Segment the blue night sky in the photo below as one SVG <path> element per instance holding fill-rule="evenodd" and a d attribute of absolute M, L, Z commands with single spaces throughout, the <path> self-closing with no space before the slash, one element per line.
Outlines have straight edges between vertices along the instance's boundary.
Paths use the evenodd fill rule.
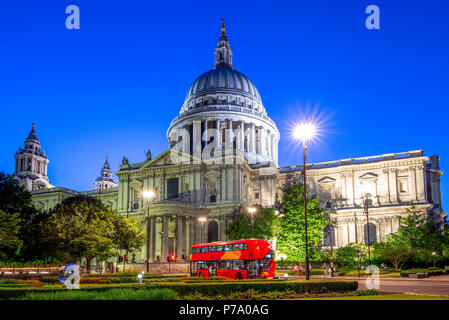
<path fill-rule="evenodd" d="M 234 67 L 249 77 L 258 88 L 269 116 L 276 122 L 281 134 L 279 157 L 281 166 L 299 164 L 299 148 L 292 148 L 288 130 L 294 118 L 313 117 L 320 121 L 322 131 L 319 141 L 309 146 L 309 161 L 317 162 L 421 149 L 428 155 L 439 154 L 442 171 L 449 167 L 448 101 L 449 49 L 449 6 L 447 1 L 372 0 L 368 1 L 184 1 L 105 1 L 101 0 L 33 1 L 3 0 L 0 15 L 0 104 L 2 119 L 2 137 L 0 141 L 0 169 L 12 174 L 14 169 L 14 155 L 35 121 L 38 136 L 50 160 L 48 171 L 51 184 L 78 190 L 91 190 L 107 155 L 115 172 L 125 154 L 131 162 L 142 162 L 149 147 L 154 157 L 167 149 L 166 131 L 171 121 L 178 113 L 190 84 L 213 65 L 213 52 L 220 33 L 220 18 L 225 17 L 228 37 L 234 55 Z M 81 15 L 81 30 L 65 29 L 65 7 L 71 4 L 79 5 Z M 370 3 L 380 7 L 380 30 L 367 30 L 365 9 Z M 449 196 L 447 173 L 442 176 L 443 209 Z"/>

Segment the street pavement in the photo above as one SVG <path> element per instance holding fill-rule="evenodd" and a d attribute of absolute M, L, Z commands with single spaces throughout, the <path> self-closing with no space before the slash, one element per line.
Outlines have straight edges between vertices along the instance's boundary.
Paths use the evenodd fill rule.
<path fill-rule="evenodd" d="M 442 295 L 449 295 L 449 275 L 441 275 L 437 276 L 433 276 L 428 278 L 414 279 L 401 277 L 393 278 L 380 278 L 379 281 L 380 286 L 378 291 L 385 293 L 406 293 L 419 294 Z M 355 280 L 359 282 L 358 290 L 364 290 L 367 288 L 366 283 L 367 278 L 347 277 L 337 277 L 331 278 L 330 276 L 326 277 L 320 276 L 312 276 L 310 280 L 322 280 L 326 279 L 339 280 Z M 289 276 L 289 279 L 305 279 L 305 277 Z"/>

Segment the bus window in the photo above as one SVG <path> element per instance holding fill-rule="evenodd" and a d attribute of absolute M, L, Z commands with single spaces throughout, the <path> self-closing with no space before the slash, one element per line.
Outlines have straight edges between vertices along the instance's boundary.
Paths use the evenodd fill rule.
<path fill-rule="evenodd" d="M 201 250 L 201 252 L 208 252 L 208 247 L 202 247 Z"/>
<path fill-rule="evenodd" d="M 243 244 L 234 244 L 233 246 L 233 250 L 245 250 L 245 244 L 241 243 Z"/>
<path fill-rule="evenodd" d="M 236 270 L 243 270 L 244 268 L 244 260 L 233 260 L 233 269 Z"/>
<path fill-rule="evenodd" d="M 228 269 L 226 267 L 226 261 L 218 261 L 218 270 L 224 270 Z"/>
<path fill-rule="evenodd" d="M 217 261 L 210 261 L 209 264 L 209 276 L 216 276 L 216 272 L 218 265 Z"/>
<path fill-rule="evenodd" d="M 216 252 L 216 246 L 212 246 L 210 247 L 209 248 L 209 252 Z"/>
<path fill-rule="evenodd" d="M 224 247 L 224 251 L 232 251 L 232 245 L 227 245 L 225 246 Z"/>
<path fill-rule="evenodd" d="M 224 250 L 223 246 L 216 246 L 216 251 L 219 252 L 224 251 Z"/>
<path fill-rule="evenodd" d="M 226 263 L 226 269 L 229 270 L 233 269 L 233 261 L 231 260 L 227 260 Z"/>

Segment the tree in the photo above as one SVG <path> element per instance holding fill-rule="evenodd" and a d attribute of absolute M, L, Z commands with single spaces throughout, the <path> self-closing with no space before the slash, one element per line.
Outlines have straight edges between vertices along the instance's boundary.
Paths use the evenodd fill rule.
<path fill-rule="evenodd" d="M 286 255 L 288 260 L 295 261 L 305 261 L 305 232 L 303 184 L 297 183 L 289 183 L 282 188 L 283 194 L 281 209 L 282 215 L 280 225 L 280 234 L 277 243 L 277 247 L 278 251 Z M 309 192 L 309 188 L 307 186 L 307 195 L 308 199 L 307 204 L 308 231 L 309 251 L 309 255 L 312 260 L 316 256 L 321 245 L 323 234 L 323 229 L 327 223 L 323 211 L 320 207 L 318 199 L 318 194 L 312 197 Z"/>
<path fill-rule="evenodd" d="M 269 208 L 260 206 L 257 206 L 257 210 L 254 216 L 254 238 L 267 240 L 271 240 L 277 236 L 279 224 L 279 220 L 273 208 Z M 251 216 L 247 211 L 247 207 L 242 206 L 238 208 L 235 221 L 229 224 L 225 232 L 230 240 L 248 239 L 253 237 L 252 230 Z"/>
<path fill-rule="evenodd" d="M 0 210 L 0 260 L 13 260 L 15 256 L 21 248 L 23 244 L 22 240 L 19 238 L 20 232 L 20 223 L 21 221 L 18 213 L 7 213 Z"/>
<path fill-rule="evenodd" d="M 48 238 L 49 242 L 54 244 L 59 249 L 70 254 L 74 258 L 78 259 L 82 258 L 86 258 L 86 272 L 90 272 L 92 259 L 99 256 L 103 259 L 116 255 L 114 239 L 116 241 L 114 221 L 116 221 L 118 213 L 108 208 L 98 199 L 92 197 L 81 195 L 70 197 L 65 199 L 55 207 L 48 221 L 47 230 Z"/>
<path fill-rule="evenodd" d="M 442 230 L 438 229 L 435 229 L 432 221 L 425 212 L 419 210 L 414 203 L 411 203 L 409 208 L 406 209 L 408 214 L 405 218 L 399 216 L 400 222 L 400 226 L 396 232 L 387 236 L 387 242 L 395 246 L 405 246 L 419 250 L 440 251 L 442 242 Z"/>
<path fill-rule="evenodd" d="M 337 264 L 343 267 L 355 267 L 358 263 L 361 265 L 367 262 L 368 250 L 366 245 L 361 243 L 350 243 L 344 247 L 338 248 L 335 252 L 335 259 Z"/>
<path fill-rule="evenodd" d="M 395 267 L 396 270 L 400 270 L 405 263 L 410 259 L 414 257 L 414 250 L 409 247 L 405 245 L 398 245 L 396 246 L 387 244 L 387 245 L 379 248 L 379 258 L 387 260 Z"/>
<path fill-rule="evenodd" d="M 20 239 L 22 242 L 20 256 L 16 255 L 14 257 L 15 259 L 30 260 L 55 254 L 51 247 L 42 243 L 42 226 L 48 218 L 48 213 L 39 213 L 32 204 L 31 193 L 24 189 L 24 187 L 19 185 L 17 181 L 10 175 L 0 172 L 0 210 L 9 215 L 19 214 Z"/>
<path fill-rule="evenodd" d="M 419 210 L 414 203 L 411 203 L 409 208 L 406 209 L 408 214 L 405 218 L 399 217 L 400 221 L 400 226 L 396 232 L 387 236 L 387 242 L 389 246 L 403 249 L 408 248 L 409 252 L 413 253 L 412 258 L 415 265 L 426 265 L 433 264 L 433 260 L 436 256 L 440 260 L 449 242 L 449 238 L 445 228 L 436 228 L 432 220 L 425 211 Z"/>
<path fill-rule="evenodd" d="M 114 226 L 113 242 L 118 250 L 123 250 L 127 253 L 131 253 L 140 248 L 144 244 L 145 240 L 144 233 L 139 222 L 125 216 L 117 215 L 116 216 L 113 222 Z M 103 261 L 107 259 L 101 260 Z"/>

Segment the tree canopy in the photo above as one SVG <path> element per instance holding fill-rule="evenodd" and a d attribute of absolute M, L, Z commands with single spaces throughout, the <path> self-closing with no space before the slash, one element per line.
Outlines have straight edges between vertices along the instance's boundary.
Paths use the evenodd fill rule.
<path fill-rule="evenodd" d="M 117 254 L 116 249 L 135 250 L 143 244 L 143 233 L 138 223 L 124 216 L 120 216 L 117 212 L 106 207 L 99 199 L 82 195 L 70 197 L 65 199 L 55 207 L 50 218 L 49 217 L 47 228 L 48 240 L 60 250 L 67 253 L 74 259 L 86 258 L 86 270 L 90 271 L 91 263 L 94 258 L 103 261 Z"/>
<path fill-rule="evenodd" d="M 304 184 L 293 182 L 286 185 L 282 188 L 283 193 L 281 209 L 280 233 L 277 242 L 277 248 L 279 252 L 287 255 L 287 260 L 296 261 L 305 261 L 305 230 L 304 207 Z M 308 227 L 309 257 L 312 259 L 317 256 L 321 245 L 323 234 L 323 229 L 327 223 L 323 211 L 320 207 L 318 195 L 311 196 L 307 186 L 307 213 Z"/>
<path fill-rule="evenodd" d="M 268 240 L 270 240 L 277 236 L 279 225 L 279 221 L 274 209 L 260 206 L 257 206 L 256 212 L 254 215 L 254 238 Z M 230 240 L 248 239 L 253 238 L 251 216 L 247 211 L 247 207 L 241 206 L 236 212 L 236 217 L 234 221 L 228 225 L 226 233 Z"/>

